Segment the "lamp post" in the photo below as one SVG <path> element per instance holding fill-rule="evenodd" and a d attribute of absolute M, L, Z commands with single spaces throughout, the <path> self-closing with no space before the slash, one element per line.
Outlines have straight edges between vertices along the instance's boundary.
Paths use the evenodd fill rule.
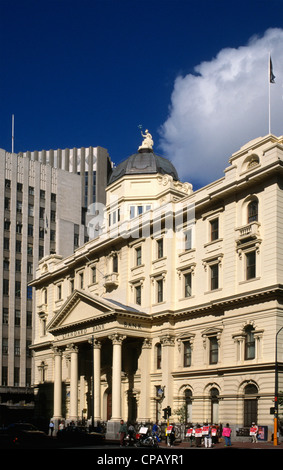
<path fill-rule="evenodd" d="M 277 436 L 278 430 L 278 369 L 277 350 L 277 343 L 278 335 L 283 328 L 282 326 L 277 332 L 276 334 L 275 349 L 275 395 L 274 400 L 275 404 L 274 417 L 274 445 L 277 446 L 278 444 L 278 440 Z"/>

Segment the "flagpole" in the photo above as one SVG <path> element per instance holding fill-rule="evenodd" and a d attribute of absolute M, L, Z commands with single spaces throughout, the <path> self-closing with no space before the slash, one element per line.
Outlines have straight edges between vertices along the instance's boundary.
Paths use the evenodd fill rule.
<path fill-rule="evenodd" d="M 269 53 L 269 59 L 268 72 L 268 76 L 269 92 L 269 134 L 271 134 L 271 113 L 270 96 L 270 90 L 271 80 L 270 82 L 271 72 L 270 68 L 271 64 L 271 56 Z"/>

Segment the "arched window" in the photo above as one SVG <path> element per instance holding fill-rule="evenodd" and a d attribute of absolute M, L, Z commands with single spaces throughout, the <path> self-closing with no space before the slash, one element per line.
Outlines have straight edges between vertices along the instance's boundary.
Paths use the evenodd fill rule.
<path fill-rule="evenodd" d="M 253 221 L 258 221 L 258 201 L 256 200 L 252 200 L 248 205 L 247 209 L 248 213 L 247 215 L 248 221 L 248 223 L 255 222 Z"/>
<path fill-rule="evenodd" d="M 245 397 L 244 400 L 244 426 L 246 427 L 250 427 L 252 423 L 253 422 L 257 423 L 258 406 L 257 401 L 258 390 L 256 386 L 253 384 L 247 384 L 244 390 Z"/>
<path fill-rule="evenodd" d="M 219 392 L 217 388 L 216 387 L 212 387 L 210 391 L 211 409 L 211 422 L 212 424 L 216 424 L 218 423 L 219 403 Z"/>
<path fill-rule="evenodd" d="M 245 359 L 247 360 L 256 358 L 255 357 L 255 344 L 254 329 L 252 325 L 248 325 L 245 329 Z"/>
<path fill-rule="evenodd" d="M 185 397 L 185 422 L 188 423 L 192 422 L 192 391 L 188 389 L 186 389 L 184 393 Z"/>

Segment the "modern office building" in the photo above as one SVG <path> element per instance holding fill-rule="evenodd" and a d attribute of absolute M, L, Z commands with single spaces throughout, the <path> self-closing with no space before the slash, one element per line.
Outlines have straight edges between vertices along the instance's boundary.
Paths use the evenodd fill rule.
<path fill-rule="evenodd" d="M 112 171 L 106 190 L 106 210 L 99 236 L 91 240 L 68 257 L 49 256 L 40 261 L 36 277 L 31 284 L 36 290 L 35 338 L 32 348 L 34 356 L 34 386 L 39 408 L 57 423 L 62 419 L 69 421 L 83 418 L 95 421 L 106 421 L 108 436 L 115 436 L 121 419 L 142 422 L 162 421 L 164 407 L 171 406 L 171 420 L 178 421 L 178 410 L 185 409 L 187 422 L 229 423 L 235 434 L 255 422 L 268 428 L 270 437 L 273 427 L 273 416 L 270 411 L 274 404 L 275 364 L 275 350 L 278 338 L 278 366 L 279 390 L 282 390 L 283 341 L 277 333 L 282 329 L 283 241 L 282 223 L 283 185 L 283 137 L 268 135 L 248 143 L 232 156 L 222 178 L 196 191 L 187 183 L 180 182 L 176 171 L 170 161 L 157 156 L 146 139 L 138 151 Z"/>
<path fill-rule="evenodd" d="M 34 278 L 36 268 L 40 259 L 49 254 L 68 256 L 87 240 L 85 222 L 88 206 L 96 202 L 105 203 L 105 188 L 111 163 L 106 150 L 100 147 L 89 148 L 34 152 L 27 152 L 23 154 L 13 154 L 0 149 L 0 240 L 0 271 L 1 275 L 0 288 L 0 308 L 2 315 L 0 326 L 1 357 L 0 380 L 0 393 L 1 417 L 7 408 L 19 410 L 21 404 L 27 409 L 33 401 L 33 391 L 31 387 L 32 370 L 30 345 L 33 341 L 34 314 L 34 301 L 31 288 L 27 284 Z"/>

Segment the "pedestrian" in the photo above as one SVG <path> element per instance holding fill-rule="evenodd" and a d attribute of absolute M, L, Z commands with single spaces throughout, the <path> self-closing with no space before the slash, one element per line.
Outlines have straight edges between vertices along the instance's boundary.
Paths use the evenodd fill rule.
<path fill-rule="evenodd" d="M 196 424 L 195 431 L 195 443 L 196 447 L 200 447 L 202 442 L 202 427 L 198 424 Z"/>
<path fill-rule="evenodd" d="M 175 428 L 173 425 L 169 436 L 170 446 L 173 446 L 174 445 L 175 437 Z"/>
<path fill-rule="evenodd" d="M 211 434 L 212 440 L 212 444 L 216 444 L 218 441 L 218 429 L 216 425 L 214 424 L 211 428 Z"/>
<path fill-rule="evenodd" d="M 51 420 L 49 425 L 50 435 L 52 437 L 54 429 L 54 424 L 52 420 Z"/>
<path fill-rule="evenodd" d="M 232 432 L 228 422 L 224 428 L 223 427 L 222 436 L 224 437 L 225 441 L 225 446 L 231 446 L 231 432 Z"/>
<path fill-rule="evenodd" d="M 123 447 L 124 445 L 124 441 L 127 431 L 127 427 L 123 420 L 121 420 L 120 423 L 119 433 L 120 435 L 120 447 Z"/>
<path fill-rule="evenodd" d="M 195 431 L 192 424 L 190 422 L 188 426 L 188 428 L 186 434 L 186 438 L 187 436 L 190 440 L 190 445 L 192 448 L 195 438 Z"/>
<path fill-rule="evenodd" d="M 208 448 L 212 447 L 212 443 L 211 426 L 209 425 L 203 427 L 204 439 L 204 444 L 206 448 Z"/>
<path fill-rule="evenodd" d="M 250 436 L 252 436 L 252 443 L 256 443 L 259 441 L 257 440 L 258 434 L 258 426 L 253 422 L 251 427 L 250 428 Z"/>

